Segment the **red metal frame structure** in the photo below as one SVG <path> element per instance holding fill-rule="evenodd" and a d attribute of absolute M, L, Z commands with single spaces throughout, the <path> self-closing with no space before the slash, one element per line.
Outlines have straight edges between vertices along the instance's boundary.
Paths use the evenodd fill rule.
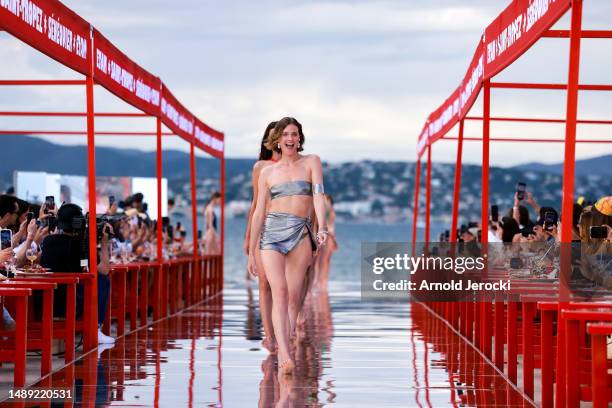
<path fill-rule="evenodd" d="M 491 142 L 535 142 L 564 144 L 564 161 L 561 212 L 561 243 L 569 243 L 572 239 L 572 209 L 574 201 L 575 143 L 612 143 L 610 139 L 576 139 L 577 124 L 602 125 L 612 124 L 611 120 L 581 120 L 577 119 L 579 91 L 612 91 L 612 85 L 579 84 L 580 48 L 582 39 L 612 39 L 612 30 L 582 30 L 582 16 L 583 0 L 562 0 L 548 1 L 513 0 L 486 29 L 481 37 L 469 67 L 460 85 L 440 107 L 430 114 L 418 138 L 412 233 L 413 251 L 417 240 L 417 225 L 422 156 L 427 152 L 427 167 L 425 211 L 425 243 L 430 239 L 431 161 L 432 146 L 439 140 L 457 140 L 457 151 L 450 240 L 456 242 L 455 232 L 457 228 L 463 146 L 463 141 L 482 141 L 482 195 L 481 206 L 482 244 L 487 245 L 488 237 L 484 230 L 489 222 L 489 147 Z M 492 82 L 495 76 L 512 64 L 541 38 L 554 38 L 569 39 L 568 84 Z M 557 90 L 566 92 L 566 118 L 508 117 L 491 117 L 491 89 Z M 565 137 L 561 139 L 526 137 L 491 137 L 490 124 L 497 121 L 512 122 L 565 124 Z M 556 379 L 557 383 L 555 398 L 558 406 L 565 406 L 566 400 L 571 400 L 568 406 L 576 406 L 579 395 L 567 393 L 565 385 L 570 382 L 570 370 L 565 371 L 564 351 L 569 349 L 565 339 L 565 326 L 559 323 L 557 337 Z M 475 346 L 488 358 L 492 358 L 490 338 L 492 334 L 476 328 Z M 482 137 L 464 137 L 464 126 L 466 121 L 482 121 Z M 566 245 L 562 252 L 560 295 L 569 274 L 569 249 Z M 488 327 L 483 321 L 491 314 L 491 303 L 483 302 L 473 310 L 480 316 L 480 327 Z M 571 26 L 569 30 L 550 30 L 553 26 L 567 11 L 571 11 Z M 483 116 L 467 116 L 482 88 Z M 496 353 L 496 365 L 503 371 L 503 356 Z M 560 301 L 556 308 L 560 320 L 562 316 L 561 311 L 568 305 Z M 448 134 L 458 124 L 458 136 Z M 543 400 L 543 406 L 552 406 L 552 400 Z M 514 374 L 508 374 L 511 380 L 516 381 L 516 371 L 513 367 Z M 552 392 L 552 378 L 548 377 L 550 387 L 547 391 Z M 462 307 L 462 311 L 473 313 L 469 308 Z M 503 311 L 496 318 L 503 319 Z M 599 329 L 589 329 L 599 334 Z M 592 364 L 602 364 L 599 359 Z M 464 333 L 472 340 L 471 333 Z"/>
<path fill-rule="evenodd" d="M 224 135 L 201 121 L 178 101 L 160 79 L 139 66 L 116 47 L 88 22 L 57 0 L 30 0 L 23 9 L 20 2 L 3 2 L 0 6 L 0 31 L 5 31 L 63 65 L 86 77 L 82 80 L 0 80 L 0 86 L 85 86 L 86 96 L 86 112 L 0 112 L 0 116 L 57 117 L 86 117 L 86 131 L 53 131 L 47 130 L 21 131 L 3 130 L 0 134 L 41 134 L 86 135 L 88 158 L 88 192 L 96 192 L 95 135 L 115 135 L 156 136 L 157 159 L 156 163 L 158 213 L 156 218 L 161 219 L 162 136 L 177 135 L 190 144 L 190 170 L 191 174 L 194 258 L 199 258 L 197 239 L 197 225 L 195 147 L 220 160 L 220 180 L 222 197 L 221 242 L 224 238 L 224 221 L 223 212 L 225 185 Z M 156 119 L 156 132 L 95 132 L 95 117 L 150 117 Z M 94 90 L 96 85 L 101 86 L 133 107 L 139 109 L 143 113 L 103 113 L 94 111 Z M 89 200 L 88 208 L 90 225 L 96 225 L 96 198 Z M 96 228 L 90 228 L 90 259 L 96 259 Z M 97 333 L 97 311 L 89 317 L 91 333 Z M 88 351 L 98 343 L 94 335 L 84 346 Z M 162 243 L 162 223 L 158 221 L 157 240 Z M 90 270 L 91 274 L 97 275 L 96 263 L 91 263 Z M 157 259 L 162 260 L 162 247 L 158 244 Z M 93 296 L 97 296 L 96 279 L 93 279 Z M 171 132 L 162 132 L 162 125 L 166 126 Z M 95 297 L 91 304 L 97 304 Z"/>

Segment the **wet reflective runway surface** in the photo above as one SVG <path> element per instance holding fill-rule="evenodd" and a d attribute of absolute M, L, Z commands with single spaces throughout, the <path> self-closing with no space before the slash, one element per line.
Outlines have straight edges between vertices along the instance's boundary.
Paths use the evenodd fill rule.
<path fill-rule="evenodd" d="M 257 306 L 257 291 L 231 287 L 211 302 L 193 307 L 178 315 L 120 339 L 114 347 L 89 354 L 77 363 L 61 370 L 38 386 L 72 388 L 75 406 L 146 406 L 175 407 L 191 406 L 226 407 L 355 407 L 530 406 L 507 382 L 469 346 L 419 305 L 362 302 L 359 292 L 332 286 L 329 295 L 321 293 L 309 297 L 306 307 L 306 323 L 293 347 L 296 361 L 296 371 L 292 377 L 278 377 L 275 356 L 270 356 L 261 346 L 262 327 Z"/>

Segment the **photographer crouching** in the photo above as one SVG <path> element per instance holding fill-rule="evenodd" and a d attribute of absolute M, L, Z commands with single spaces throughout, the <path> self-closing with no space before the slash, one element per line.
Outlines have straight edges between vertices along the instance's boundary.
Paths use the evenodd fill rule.
<path fill-rule="evenodd" d="M 89 265 L 89 243 L 87 229 L 87 220 L 79 206 L 74 204 L 64 204 L 59 209 L 57 215 L 57 233 L 47 236 L 41 244 L 42 252 L 40 260 L 41 266 L 48 268 L 53 272 L 59 272 L 63 273 L 70 272 L 79 273 L 84 271 L 84 265 Z M 97 282 L 98 298 L 98 343 L 103 344 L 113 344 L 115 339 L 102 333 L 101 328 L 105 318 L 107 309 L 110 289 L 109 268 L 110 253 L 109 248 L 109 237 L 114 233 L 111 225 L 107 223 L 102 223 L 97 227 L 99 246 L 97 264 L 98 278 Z M 65 315 L 66 306 L 64 302 L 66 298 L 65 289 L 60 287 L 55 298 L 54 310 L 61 316 Z M 77 315 L 83 314 L 84 290 L 80 284 L 77 291 Z"/>

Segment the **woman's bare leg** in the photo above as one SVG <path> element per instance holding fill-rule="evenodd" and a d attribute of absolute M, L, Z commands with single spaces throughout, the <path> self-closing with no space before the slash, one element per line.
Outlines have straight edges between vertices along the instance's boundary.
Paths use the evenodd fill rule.
<path fill-rule="evenodd" d="M 290 326 L 290 333 L 294 333 L 298 314 L 303 304 L 303 293 L 304 287 L 307 283 L 305 279 L 308 268 L 312 262 L 312 248 L 309 240 L 307 237 L 299 241 L 301 242 L 286 255 L 285 272 L 288 290 L 288 310 Z"/>
<path fill-rule="evenodd" d="M 273 305 L 271 288 L 267 278 L 264 272 L 265 270 L 261 258 L 261 254 L 259 252 L 255 254 L 256 266 L 259 271 L 259 299 L 262 322 L 264 327 L 265 335 L 264 346 L 271 352 L 276 352 L 276 343 L 272 319 L 272 305 Z"/>
<path fill-rule="evenodd" d="M 326 244 L 319 249 L 318 255 L 316 259 L 317 271 L 316 280 L 315 284 L 318 290 L 322 290 L 322 283 L 324 279 L 325 269 L 325 260 L 327 253 L 329 249 Z"/>
<path fill-rule="evenodd" d="M 274 250 L 261 250 L 261 258 L 265 273 L 270 284 L 272 295 L 272 321 L 276 340 L 278 344 L 279 356 L 279 366 L 287 361 L 291 361 L 291 368 L 293 365 L 289 349 L 289 329 L 288 306 L 288 290 L 287 281 L 285 277 L 285 266 L 286 260 L 284 255 Z"/>
<path fill-rule="evenodd" d="M 331 248 L 327 248 L 322 255 L 321 270 L 319 285 L 320 289 L 327 290 L 330 270 L 331 259 L 333 252 Z"/>
<path fill-rule="evenodd" d="M 322 253 L 325 247 L 321 247 L 319 250 L 318 254 L 314 260 L 313 259 L 313 264 L 314 272 L 313 281 L 312 285 L 315 290 L 315 292 L 318 288 L 320 279 L 322 263 Z"/>
<path fill-rule="evenodd" d="M 300 327 L 303 333 L 303 327 L 305 322 L 304 311 L 304 306 L 308 295 L 316 282 L 315 283 L 316 275 L 316 263 L 318 260 L 318 256 L 317 258 L 312 259 L 310 264 L 307 269 L 305 274 L 303 288 L 300 297 L 300 302 L 298 308 L 298 316 L 296 322 L 296 332 L 299 336 Z"/>

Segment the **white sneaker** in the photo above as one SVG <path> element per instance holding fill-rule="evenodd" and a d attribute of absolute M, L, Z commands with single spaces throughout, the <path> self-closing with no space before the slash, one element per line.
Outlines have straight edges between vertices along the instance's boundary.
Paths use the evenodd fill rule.
<path fill-rule="evenodd" d="M 115 342 L 115 338 L 105 335 L 99 328 L 98 333 L 98 343 L 101 344 L 114 344 Z"/>

